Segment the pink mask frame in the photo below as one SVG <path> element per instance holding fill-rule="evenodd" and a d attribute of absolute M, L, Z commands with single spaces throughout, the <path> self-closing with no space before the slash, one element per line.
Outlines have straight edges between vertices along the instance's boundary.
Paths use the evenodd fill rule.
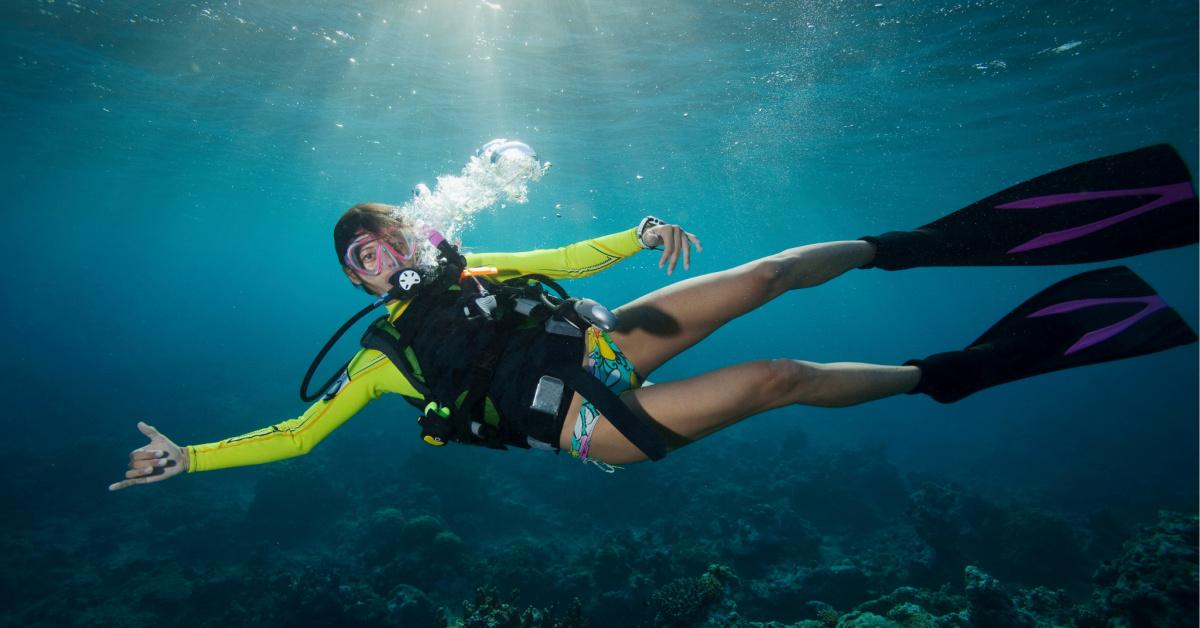
<path fill-rule="evenodd" d="M 412 239 L 409 235 L 404 234 L 404 241 L 408 254 L 402 254 L 387 241 L 387 237 L 400 228 L 394 226 L 382 236 L 369 233 L 360 236 L 351 242 L 344 256 L 345 264 L 362 275 L 377 276 L 383 272 L 384 266 L 383 262 L 385 254 L 392 259 L 392 268 L 398 268 L 413 257 L 415 250 Z M 374 271 L 364 266 L 360 259 L 363 250 L 373 242 L 375 243 L 375 256 L 376 262 Z"/>

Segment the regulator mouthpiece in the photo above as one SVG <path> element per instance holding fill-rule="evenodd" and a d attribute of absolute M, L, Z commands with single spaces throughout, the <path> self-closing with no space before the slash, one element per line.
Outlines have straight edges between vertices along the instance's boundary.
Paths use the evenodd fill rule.
<path fill-rule="evenodd" d="M 400 295 L 408 296 L 421 282 L 421 277 L 418 272 L 410 268 L 411 269 L 404 269 L 394 275 L 390 278 L 390 282 Z"/>

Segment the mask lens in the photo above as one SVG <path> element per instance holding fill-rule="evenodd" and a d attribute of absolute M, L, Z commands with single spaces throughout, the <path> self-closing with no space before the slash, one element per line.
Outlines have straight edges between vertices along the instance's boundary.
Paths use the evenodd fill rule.
<path fill-rule="evenodd" d="M 412 255 L 412 248 L 411 243 L 406 237 L 396 233 L 389 233 L 384 242 L 385 246 L 390 246 L 393 253 L 401 260 L 407 261 Z"/>
<path fill-rule="evenodd" d="M 385 267 L 395 268 L 400 266 L 411 258 L 413 248 L 411 240 L 396 229 L 392 229 L 382 237 L 371 234 L 365 234 L 353 241 L 347 250 L 345 258 L 346 263 L 360 273 L 370 275 L 379 275 Z"/>
<path fill-rule="evenodd" d="M 371 274 L 378 274 L 380 271 L 380 264 L 381 246 L 377 240 L 362 244 L 356 252 L 356 256 L 359 261 L 362 268 Z"/>
<path fill-rule="evenodd" d="M 356 240 L 348 247 L 345 258 L 346 264 L 362 274 L 375 275 L 379 274 L 381 259 L 383 252 L 380 240 L 373 236 L 365 236 Z"/>

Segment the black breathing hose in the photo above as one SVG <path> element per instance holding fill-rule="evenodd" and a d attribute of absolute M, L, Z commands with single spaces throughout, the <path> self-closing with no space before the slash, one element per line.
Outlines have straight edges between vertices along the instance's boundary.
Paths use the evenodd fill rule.
<path fill-rule="evenodd" d="M 301 399 L 305 402 L 314 401 L 338 379 L 345 367 L 336 372 L 313 394 L 308 394 L 308 387 L 315 372 L 327 354 L 333 346 L 345 333 L 351 327 L 373 310 L 394 296 L 390 292 L 381 296 L 370 305 L 361 310 L 340 327 L 336 333 L 331 337 L 317 355 L 309 367 L 302 382 L 300 392 Z"/>

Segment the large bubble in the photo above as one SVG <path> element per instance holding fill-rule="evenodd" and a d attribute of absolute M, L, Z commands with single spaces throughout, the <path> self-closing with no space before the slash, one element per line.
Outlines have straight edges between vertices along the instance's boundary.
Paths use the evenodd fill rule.
<path fill-rule="evenodd" d="M 432 189 L 420 184 L 414 189 L 412 198 L 395 212 L 412 223 L 423 225 L 441 232 L 449 241 L 456 242 L 460 234 L 472 226 L 474 218 L 479 212 L 500 202 L 521 204 L 527 202 L 530 184 L 539 180 L 549 171 L 550 163 L 540 162 L 533 150 L 526 145 L 505 140 L 494 140 L 484 146 L 478 155 L 472 156 L 459 175 L 441 175 Z M 436 264 L 437 252 L 424 238 L 418 243 L 418 265 L 428 267 Z"/>

